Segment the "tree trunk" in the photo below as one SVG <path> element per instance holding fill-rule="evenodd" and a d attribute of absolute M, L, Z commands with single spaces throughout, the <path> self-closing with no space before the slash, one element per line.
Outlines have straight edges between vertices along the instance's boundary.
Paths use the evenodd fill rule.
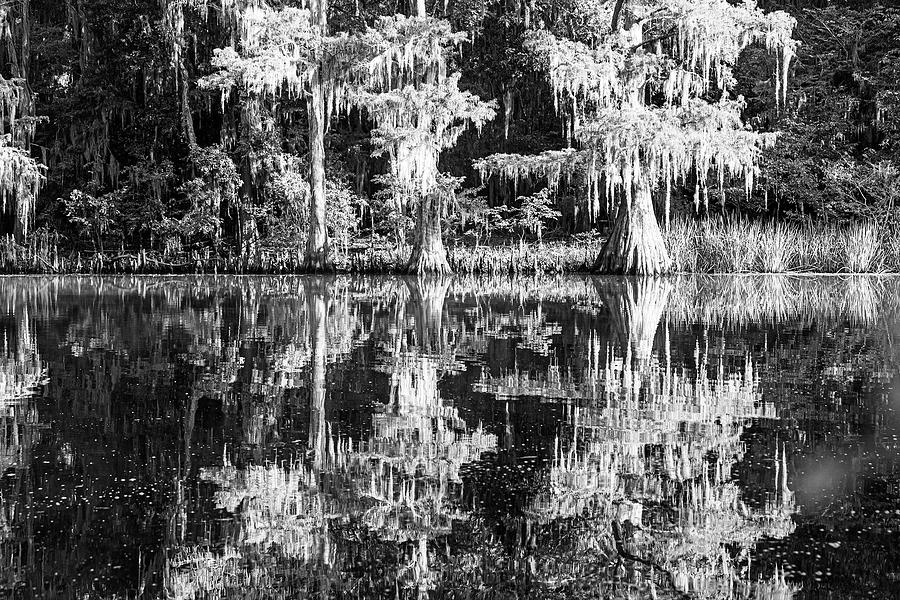
<path fill-rule="evenodd" d="M 184 33 L 185 27 L 184 9 L 183 5 L 173 0 L 169 0 L 165 6 L 168 34 L 171 38 L 172 52 L 176 70 L 176 90 L 179 94 L 182 127 L 188 147 L 192 150 L 197 146 L 196 138 L 189 98 L 189 77 L 184 55 L 186 45 Z"/>
<path fill-rule="evenodd" d="M 595 270 L 601 273 L 635 275 L 654 275 L 670 273 L 672 266 L 653 207 L 649 184 L 642 176 L 634 185 L 630 200 L 626 195 L 621 199 L 614 226 L 595 263 Z"/>
<path fill-rule="evenodd" d="M 325 100 L 320 68 L 316 68 L 311 77 L 307 102 L 308 121 L 310 202 L 309 207 L 309 225 L 306 248 L 305 265 L 307 272 L 322 272 L 330 270 L 329 253 L 329 243 L 326 225 L 325 162 L 324 140 L 325 128 Z M 327 33 L 327 7 L 326 0 L 315 0 L 309 4 L 313 19 L 323 36 Z"/>
<path fill-rule="evenodd" d="M 12 77 L 22 80 L 21 84 L 24 91 L 24 105 L 20 104 L 18 109 L 22 117 L 31 117 L 34 112 L 34 100 L 30 83 L 30 0 L 22 0 L 18 6 L 18 10 L 13 6 L 8 7 L 10 14 L 4 14 L 9 37 L 7 45 L 8 63 Z M 13 234 L 16 242 L 24 246 L 34 207 L 34 198 L 30 202 L 17 196 L 15 200 L 14 225 Z M 30 150 L 31 136 L 28 126 L 22 129 L 23 133 L 18 135 L 12 117 L 10 121 L 11 144 L 23 147 L 26 151 Z"/>
<path fill-rule="evenodd" d="M 624 0 L 616 0 L 612 17 L 610 28 L 613 33 L 617 33 L 622 9 L 624 4 Z"/>
<path fill-rule="evenodd" d="M 310 189 L 309 226 L 307 239 L 305 265 L 309 272 L 321 272 L 329 270 L 329 243 L 326 224 L 325 165 L 324 138 L 324 97 L 319 72 L 315 72 L 310 83 L 310 96 L 307 101 L 309 130 L 309 181 Z"/>
<path fill-rule="evenodd" d="M 256 252 L 257 247 L 258 233 L 257 226 L 254 215 L 243 206 L 239 210 L 239 219 L 240 253 L 242 259 L 244 272 L 248 268 L 250 259 Z"/>
<path fill-rule="evenodd" d="M 16 210 L 13 214 L 13 238 L 15 242 L 21 245 L 25 244 L 27 233 L 26 225 L 29 221 L 29 214 L 24 214 L 23 210 L 29 210 L 30 207 L 27 208 L 23 207 L 23 202 L 17 198 Z"/>
<path fill-rule="evenodd" d="M 197 145 L 196 136 L 190 104 L 189 93 L 189 78 L 187 69 L 183 58 L 179 57 L 179 76 L 181 80 L 181 88 L 180 93 L 181 109 L 182 125 L 187 144 L 192 151 Z"/>
<path fill-rule="evenodd" d="M 505 90 L 503 98 L 504 118 L 504 140 L 507 140 L 509 135 L 509 131 L 514 109 L 514 97 L 512 89 L 507 89 Z"/>
<path fill-rule="evenodd" d="M 251 168 L 249 158 L 245 157 L 242 161 L 242 182 L 241 197 L 237 208 L 239 241 L 242 270 L 246 273 L 251 255 L 255 253 L 258 232 L 255 219 L 249 209 L 253 199 L 253 188 Z"/>
<path fill-rule="evenodd" d="M 442 211 L 440 195 L 431 193 L 422 198 L 419 204 L 415 238 L 411 255 L 407 268 L 408 272 L 415 274 L 433 273 L 438 274 L 448 274 L 452 272 L 448 262 L 447 256 L 442 237 Z"/>

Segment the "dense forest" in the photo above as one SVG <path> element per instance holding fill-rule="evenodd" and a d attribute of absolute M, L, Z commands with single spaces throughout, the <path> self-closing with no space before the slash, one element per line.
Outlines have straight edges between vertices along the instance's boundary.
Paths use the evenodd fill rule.
<path fill-rule="evenodd" d="M 376 0 L 1 0 L 0 191 L 2 198 L 2 270 L 163 271 L 167 270 L 296 271 L 399 269 L 417 271 L 590 268 L 605 272 L 654 273 L 676 270 L 875 270 L 900 268 L 896 201 L 900 195 L 896 108 L 900 98 L 900 9 L 887 2 L 874 4 L 849 0 L 734 1 L 718 0 L 456 0 L 403 2 Z"/>

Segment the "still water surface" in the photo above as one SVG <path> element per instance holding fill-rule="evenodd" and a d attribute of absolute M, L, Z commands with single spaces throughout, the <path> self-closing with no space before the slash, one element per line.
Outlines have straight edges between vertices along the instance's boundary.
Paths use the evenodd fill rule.
<path fill-rule="evenodd" d="M 770 276 L 662 280 L 586 278 L 535 279 L 183 278 L 3 278 L 0 290 L 0 596 L 18 598 L 711 598 L 770 599 L 900 597 L 900 299 L 900 280 L 866 277 L 822 278 Z"/>

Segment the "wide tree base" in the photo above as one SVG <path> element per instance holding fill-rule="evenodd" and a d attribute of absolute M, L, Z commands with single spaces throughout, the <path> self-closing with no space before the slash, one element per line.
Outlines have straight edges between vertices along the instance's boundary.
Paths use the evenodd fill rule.
<path fill-rule="evenodd" d="M 326 249 L 322 249 L 311 252 L 308 249 L 304 259 L 304 272 L 309 273 L 330 273 L 335 271 L 333 262 L 329 258 L 329 254 Z"/>
<path fill-rule="evenodd" d="M 448 275 L 452 273 L 452 270 L 447 259 L 447 255 L 442 243 L 436 244 L 428 244 L 424 246 L 422 244 L 416 243 L 413 248 L 411 256 L 407 264 L 406 271 L 411 274 L 441 274 Z"/>
<path fill-rule="evenodd" d="M 648 184 L 643 181 L 636 185 L 632 199 L 623 198 L 612 230 L 598 257 L 593 270 L 603 274 L 630 275 L 641 275 L 650 276 L 672 273 L 673 266 L 654 212 Z"/>
<path fill-rule="evenodd" d="M 641 241 L 615 239 L 611 236 L 604 245 L 594 265 L 593 271 L 600 274 L 623 275 L 639 275 L 646 276 L 663 275 L 671 273 L 673 269 L 672 262 L 664 245 L 661 240 L 659 244 L 648 244 Z"/>
<path fill-rule="evenodd" d="M 442 235 L 442 201 L 439 194 L 426 194 L 419 203 L 415 239 L 411 255 L 406 268 L 407 273 L 418 275 L 427 274 L 451 274 L 452 270 L 448 261 Z"/>

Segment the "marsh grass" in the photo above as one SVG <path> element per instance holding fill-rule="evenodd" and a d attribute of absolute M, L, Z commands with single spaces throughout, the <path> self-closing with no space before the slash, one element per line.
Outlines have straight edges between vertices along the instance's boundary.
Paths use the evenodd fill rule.
<path fill-rule="evenodd" d="M 664 235 L 676 271 L 684 273 L 785 273 L 790 272 L 861 273 L 900 272 L 900 241 L 894 228 L 872 221 L 841 225 L 808 221 L 802 223 L 755 221 L 739 218 L 714 217 L 701 221 L 682 218 L 675 218 Z"/>
<path fill-rule="evenodd" d="M 868 273 L 882 271 L 880 239 L 878 228 L 873 221 L 854 224 L 844 230 L 840 237 L 843 261 L 847 270 L 853 273 Z"/>
<path fill-rule="evenodd" d="M 798 238 L 793 231 L 783 223 L 775 223 L 768 232 L 760 223 L 754 223 L 754 227 L 757 231 L 755 238 L 757 244 L 755 248 L 748 248 L 748 255 L 753 255 L 755 249 L 755 257 L 760 271 L 767 273 L 781 273 L 789 270 L 790 266 L 801 254 L 798 247 Z"/>

